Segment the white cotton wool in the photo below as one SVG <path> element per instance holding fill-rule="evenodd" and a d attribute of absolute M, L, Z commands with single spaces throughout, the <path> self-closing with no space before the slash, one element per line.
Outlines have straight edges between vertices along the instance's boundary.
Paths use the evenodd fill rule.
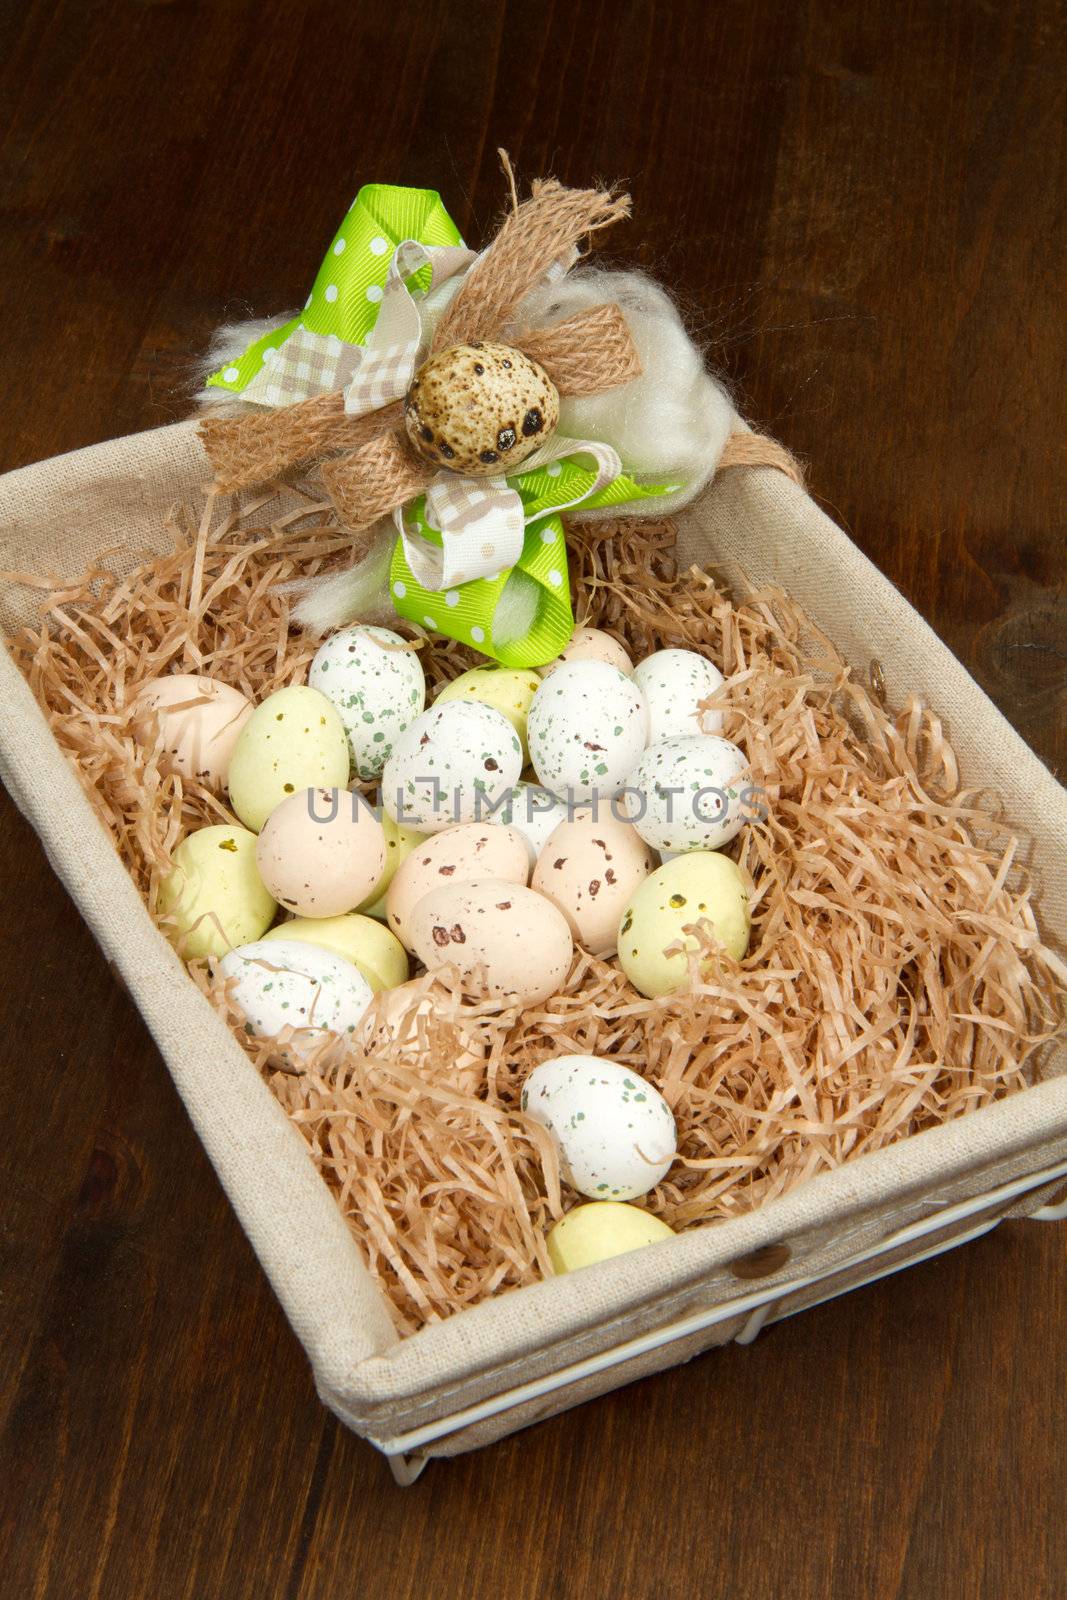
<path fill-rule="evenodd" d="M 533 291 L 522 304 L 514 328 L 551 326 L 595 305 L 615 301 L 623 312 L 642 363 L 642 375 L 631 383 L 591 396 L 561 398 L 560 432 L 571 437 L 595 439 L 615 446 L 627 471 L 648 482 L 680 484 L 678 494 L 597 512 L 571 513 L 578 517 L 631 515 L 660 517 L 689 503 L 712 477 L 727 437 L 740 423 L 725 387 L 708 372 L 702 355 L 689 336 L 669 295 L 643 273 L 578 268 L 559 283 Z"/>
<path fill-rule="evenodd" d="M 293 619 L 315 637 L 319 637 L 352 622 L 387 624 L 395 622 L 396 613 L 389 596 L 389 569 L 397 534 L 392 518 L 387 518 L 375 525 L 372 542 L 365 555 L 351 568 L 322 577 L 311 578 L 282 586 L 294 596 Z"/>

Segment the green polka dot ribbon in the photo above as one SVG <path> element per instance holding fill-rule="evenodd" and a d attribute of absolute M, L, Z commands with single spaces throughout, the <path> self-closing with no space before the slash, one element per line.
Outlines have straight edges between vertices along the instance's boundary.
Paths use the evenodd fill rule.
<path fill-rule="evenodd" d="M 239 394 L 292 333 L 303 328 L 320 335 L 333 335 L 348 344 L 363 344 L 374 326 L 393 254 L 399 243 L 410 238 L 426 246 L 454 246 L 462 243 L 460 235 L 436 191 L 377 184 L 361 188 L 326 254 L 302 313 L 254 342 L 244 354 L 212 375 L 206 383 Z M 422 289 L 428 281 L 428 270 L 423 268 L 424 283 L 416 273 L 411 286 Z"/>
<path fill-rule="evenodd" d="M 621 506 L 671 493 L 678 485 L 642 485 L 622 472 L 604 487 L 577 453 L 505 480 L 521 499 L 526 531 L 516 567 L 537 584 L 538 602 L 530 632 L 518 641 L 493 641 L 493 621 L 512 568 L 437 591 L 423 587 L 410 568 L 401 536 L 392 555 L 389 588 L 398 615 L 474 647 L 507 667 L 536 667 L 554 658 L 567 645 L 574 628 L 563 526 L 555 508 L 582 509 Z M 393 256 L 399 244 L 409 239 L 428 247 L 462 245 L 460 234 L 435 191 L 376 184 L 361 188 L 327 252 L 303 311 L 284 325 L 271 330 L 207 380 L 207 384 L 238 395 L 275 360 L 277 351 L 295 332 L 331 336 L 347 345 L 364 345 L 375 326 Z M 427 522 L 425 496 L 404 509 L 405 528 L 440 548 L 443 535 Z M 412 290 L 426 290 L 431 278 L 426 266 L 407 280 Z"/>
<path fill-rule="evenodd" d="M 533 623 L 522 639 L 494 641 L 493 623 L 503 591 L 514 568 L 438 592 L 420 585 L 407 561 L 402 538 L 395 543 L 390 570 L 390 596 L 398 615 L 475 648 L 505 666 L 515 668 L 537 667 L 555 658 L 570 640 L 574 627 L 563 523 L 550 507 L 572 501 L 585 510 L 657 498 L 672 491 L 677 485 L 642 485 L 624 474 L 591 493 L 598 475 L 575 456 L 506 479 L 522 500 L 526 526 L 522 551 L 515 566 L 538 585 L 538 603 Z M 405 508 L 405 519 L 412 532 L 440 547 L 443 536 L 426 521 L 424 496 Z"/>

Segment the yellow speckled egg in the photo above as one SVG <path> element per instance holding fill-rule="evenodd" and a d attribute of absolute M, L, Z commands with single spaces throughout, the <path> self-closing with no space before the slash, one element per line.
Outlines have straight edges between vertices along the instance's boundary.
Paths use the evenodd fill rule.
<path fill-rule="evenodd" d="M 370 898 L 357 908 L 361 913 L 385 922 L 387 913 L 387 893 L 396 872 L 411 851 L 429 836 L 397 823 L 379 803 L 378 808 L 383 828 L 386 848 L 386 859 L 384 871 Z"/>
<path fill-rule="evenodd" d="M 254 710 L 250 701 L 237 689 L 203 675 L 179 673 L 155 678 L 145 683 L 138 694 L 131 726 L 135 737 L 142 744 L 157 740 L 162 752 L 161 766 L 190 781 L 199 781 L 214 790 L 222 790 L 226 784 L 230 760 L 240 732 Z"/>
<path fill-rule="evenodd" d="M 438 888 L 421 899 L 411 918 L 412 949 L 429 969 L 452 965 L 464 976 L 483 969 L 490 994 L 532 1004 L 547 998 L 559 989 L 569 970 L 573 947 L 569 926 L 559 909 L 527 887 L 502 880 L 487 880 L 480 883 Z"/>
<path fill-rule="evenodd" d="M 472 699 L 485 704 L 501 712 L 511 723 L 519 737 L 522 747 L 523 765 L 527 763 L 529 755 L 526 739 L 526 725 L 529 706 L 541 682 L 539 675 L 531 670 L 496 668 L 474 668 L 464 673 L 446 685 L 436 697 L 436 704 L 459 699 Z"/>
<path fill-rule="evenodd" d="M 412 933 L 412 916 L 420 901 L 433 890 L 443 886 L 472 883 L 487 879 L 500 879 L 526 886 L 529 875 L 529 859 L 526 841 L 517 829 L 500 825 L 472 823 L 458 825 L 428 838 L 407 856 L 394 876 L 386 897 L 387 921 L 392 932 L 410 948 Z"/>
<path fill-rule="evenodd" d="M 341 788 L 306 788 L 293 793 L 276 806 L 260 830 L 256 859 L 261 877 L 277 901 L 288 910 L 302 916 L 331 918 L 352 911 L 373 892 L 385 870 L 386 848 L 383 826 L 361 794 Z"/>
<path fill-rule="evenodd" d="M 583 660 L 601 661 L 613 666 L 627 675 L 634 673 L 634 663 L 626 650 L 613 636 L 602 630 L 587 626 L 576 627 L 569 643 L 559 657 L 539 669 L 541 676 L 547 676 L 562 663 Z"/>
<path fill-rule="evenodd" d="M 351 758 L 346 731 L 337 710 L 325 696 L 310 687 L 295 685 L 276 691 L 257 707 L 241 731 L 230 762 L 229 794 L 235 813 L 246 826 L 258 833 L 275 807 L 298 790 L 310 787 L 333 788 L 348 785 Z"/>
<path fill-rule="evenodd" d="M 559 395 L 544 369 L 517 350 L 498 343 L 476 342 L 449 347 L 428 359 L 419 369 L 404 401 L 404 420 L 408 436 L 417 454 L 435 465 L 466 475 L 504 476 L 535 452 L 559 424 Z"/>
<path fill-rule="evenodd" d="M 656 1216 L 627 1203 L 611 1201 L 594 1201 L 575 1207 L 555 1224 L 547 1238 L 549 1256 L 555 1273 L 561 1275 L 674 1236 L 673 1230 Z"/>
<path fill-rule="evenodd" d="M 587 809 L 558 824 L 539 854 L 530 885 L 553 901 L 567 918 L 575 938 L 593 954 L 603 956 L 615 952 L 620 916 L 641 882 L 656 868 L 656 858 L 631 824 L 616 818 L 608 805 L 600 805 L 597 815 Z"/>
<path fill-rule="evenodd" d="M 160 882 L 159 911 L 174 922 L 164 930 L 185 960 L 206 956 L 222 956 L 232 948 L 258 939 L 272 922 L 278 907 L 263 883 L 256 864 L 256 835 L 239 826 L 215 825 L 192 832 L 178 846 L 172 856 L 172 871 Z"/>
<path fill-rule="evenodd" d="M 375 993 L 404 984 L 410 975 L 408 957 L 398 939 L 378 921 L 358 912 L 320 919 L 297 917 L 280 924 L 263 937 L 267 940 L 293 939 L 329 950 L 355 965 L 366 979 Z"/>
<path fill-rule="evenodd" d="M 639 886 L 621 917 L 618 940 L 618 956 L 624 972 L 636 989 L 647 997 L 664 995 L 688 984 L 688 963 L 682 951 L 668 957 L 664 953 L 666 948 L 681 941 L 690 950 L 699 949 L 697 938 L 682 931 L 685 926 L 707 919 L 713 926 L 715 935 L 730 956 L 740 960 L 747 951 L 751 926 L 748 886 L 736 862 L 721 853 L 696 851 L 678 856 L 656 870 Z"/>

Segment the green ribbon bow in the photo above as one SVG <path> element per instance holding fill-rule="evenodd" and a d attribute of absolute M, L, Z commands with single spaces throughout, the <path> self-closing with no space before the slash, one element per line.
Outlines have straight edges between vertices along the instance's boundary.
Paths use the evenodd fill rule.
<path fill-rule="evenodd" d="M 363 345 L 374 326 L 388 270 L 396 245 L 408 237 L 429 246 L 462 244 L 462 238 L 435 191 L 376 184 L 362 187 L 330 246 L 301 314 L 260 338 L 239 358 L 209 377 L 206 384 L 239 394 L 290 335 L 302 326 L 315 333 L 335 336 L 347 343 Z M 424 270 L 411 281 L 424 288 L 429 275 Z"/>
<path fill-rule="evenodd" d="M 642 486 L 623 474 L 594 494 L 587 493 L 597 474 L 581 464 L 581 456 L 571 456 L 549 466 L 508 477 L 507 482 L 521 497 L 527 522 L 523 547 L 516 567 L 539 586 L 538 606 L 531 628 L 520 640 L 494 641 L 493 624 L 500 598 L 513 569 L 509 568 L 491 578 L 474 580 L 443 593 L 428 590 L 418 583 L 407 561 L 402 541 L 397 541 L 391 561 L 390 590 L 392 603 L 399 615 L 473 647 L 507 667 L 524 668 L 542 665 L 558 656 L 572 637 L 574 625 L 563 522 L 558 514 L 539 514 L 540 508 L 574 498 L 585 510 L 622 504 L 663 494 L 666 488 Z M 441 535 L 425 521 L 425 502 L 422 496 L 404 511 L 408 524 L 430 542 L 441 544 Z"/>
<path fill-rule="evenodd" d="M 574 628 L 563 523 L 549 508 L 572 500 L 571 511 L 622 505 L 670 493 L 677 485 L 642 485 L 624 473 L 595 493 L 589 493 L 597 476 L 576 454 L 551 465 L 507 477 L 507 483 L 522 499 L 527 524 L 522 552 L 516 566 L 539 587 L 539 599 L 534 622 L 523 639 L 494 642 L 493 620 L 511 569 L 440 592 L 425 589 L 413 576 L 398 537 L 390 565 L 390 595 L 398 615 L 462 642 L 509 667 L 537 667 L 556 657 L 571 638 Z M 208 385 L 239 394 L 293 332 L 301 328 L 353 344 L 364 344 L 374 326 L 390 262 L 397 245 L 408 238 L 428 246 L 462 244 L 462 238 L 435 191 L 376 184 L 362 187 L 328 249 L 302 313 L 283 326 L 272 330 L 207 380 Z M 430 542 L 441 544 L 441 534 L 427 524 L 422 496 L 405 509 L 406 523 Z M 428 268 L 411 280 L 419 289 L 428 286 Z"/>

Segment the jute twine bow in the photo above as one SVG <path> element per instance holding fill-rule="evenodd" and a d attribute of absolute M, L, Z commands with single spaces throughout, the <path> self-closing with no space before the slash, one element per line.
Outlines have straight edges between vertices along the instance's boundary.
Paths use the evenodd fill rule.
<path fill-rule="evenodd" d="M 500 338 L 540 363 L 562 396 L 594 394 L 629 382 L 641 375 L 641 362 L 620 308 L 614 304 L 596 305 L 546 329 L 513 326 L 522 299 L 560 262 L 570 263 L 581 241 L 631 214 L 630 196 L 614 196 L 606 191 L 568 189 L 553 179 L 534 182 L 529 200 L 516 204 L 489 245 L 475 261 L 434 329 L 430 354 L 457 344 Z M 221 491 L 232 491 L 258 484 L 318 460 L 325 485 L 345 525 L 359 531 L 425 492 L 440 470 L 414 455 L 403 428 L 399 399 L 356 417 L 346 413 L 344 391 L 338 390 L 268 412 L 234 418 L 208 418 L 200 430 Z"/>

